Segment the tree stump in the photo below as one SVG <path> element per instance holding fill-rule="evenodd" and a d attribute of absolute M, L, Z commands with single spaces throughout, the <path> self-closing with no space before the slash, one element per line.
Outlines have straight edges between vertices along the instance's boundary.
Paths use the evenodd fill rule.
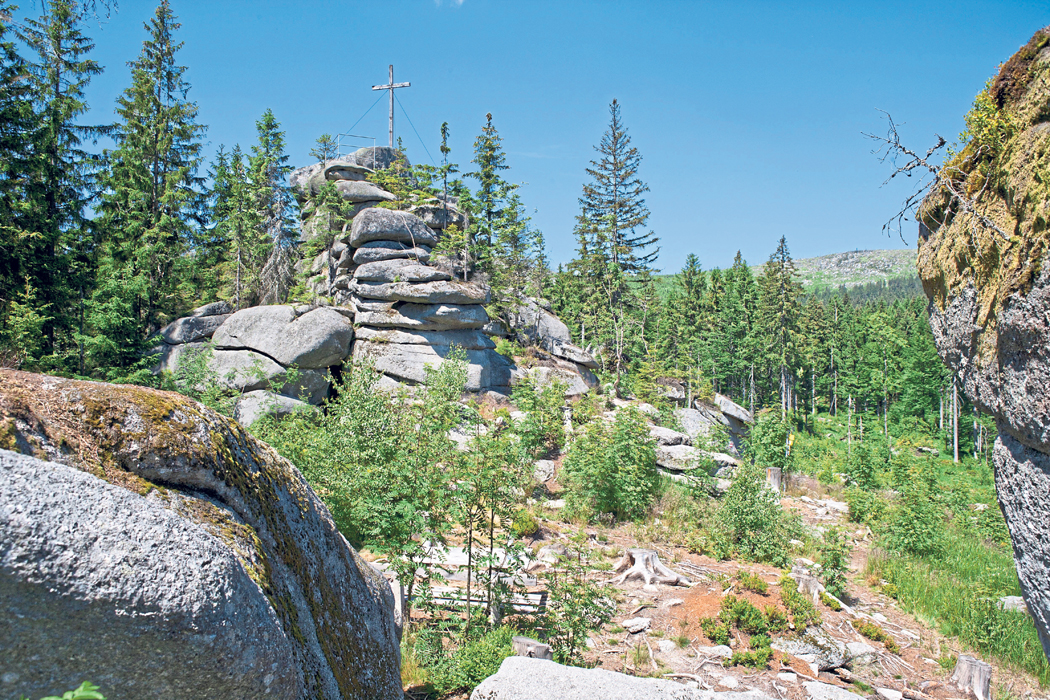
<path fill-rule="evenodd" d="M 962 691 L 970 691 L 979 700 L 990 700 L 990 686 L 992 666 L 967 655 L 959 655 L 951 681 Z"/>
<path fill-rule="evenodd" d="M 642 579 L 647 586 L 653 583 L 659 583 L 667 585 L 691 585 L 688 579 L 676 573 L 661 563 L 657 551 L 648 549 L 628 549 L 615 568 L 614 573 L 622 574 L 615 579 L 613 583 L 622 583 L 631 579 Z"/>
<path fill-rule="evenodd" d="M 549 645 L 527 637 L 521 636 L 514 636 L 512 639 L 512 648 L 517 656 L 553 660 L 553 654 L 552 649 Z"/>
<path fill-rule="evenodd" d="M 766 469 L 766 484 L 770 489 L 779 494 L 782 489 L 782 469 L 778 467 L 771 467 Z"/>

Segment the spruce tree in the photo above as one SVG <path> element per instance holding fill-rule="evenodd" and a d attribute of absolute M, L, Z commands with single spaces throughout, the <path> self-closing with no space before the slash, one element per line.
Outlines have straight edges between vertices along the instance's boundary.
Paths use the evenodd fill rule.
<path fill-rule="evenodd" d="M 585 185 L 580 200 L 584 234 L 591 236 L 591 246 L 603 249 L 610 262 L 618 266 L 624 273 L 633 274 L 650 267 L 658 255 L 657 238 L 652 231 L 644 231 L 650 214 L 643 196 L 650 188 L 637 177 L 642 157 L 637 148 L 631 145 L 631 139 L 622 123 L 619 103 L 614 99 L 610 105 L 610 124 L 599 145 L 595 149 L 601 156 L 586 170 L 592 181 Z"/>
<path fill-rule="evenodd" d="M 498 222 L 502 218 L 508 194 L 508 185 L 499 172 L 509 169 L 502 146 L 502 140 L 492 123 L 492 113 L 487 113 L 486 123 L 474 144 L 474 157 L 472 161 L 476 166 L 476 170 L 466 174 L 480 183 L 473 199 L 477 208 L 476 216 L 468 233 L 469 245 L 476 251 L 475 255 L 484 267 L 491 258 Z"/>
<path fill-rule="evenodd" d="M 335 138 L 327 133 L 323 133 L 318 138 L 313 149 L 311 149 L 308 155 L 324 164 L 328 161 L 334 159 L 338 153 L 338 144 Z"/>
<path fill-rule="evenodd" d="M 255 207 L 251 192 L 252 188 L 244 156 L 239 145 L 235 145 L 224 164 L 220 159 L 216 163 L 215 192 L 211 207 L 211 217 L 214 222 L 215 236 L 225 242 L 226 250 L 221 271 L 221 287 L 224 298 L 229 299 L 237 309 L 257 304 L 261 296 L 261 273 L 273 245 L 261 226 L 259 213 Z"/>
<path fill-rule="evenodd" d="M 84 295 L 89 291 L 95 251 L 87 210 L 96 188 L 100 159 L 80 148 L 84 139 L 95 139 L 107 133 L 107 127 L 83 125 L 77 122 L 89 110 L 84 95 L 92 76 L 102 73 L 101 65 L 86 57 L 95 45 L 80 31 L 77 4 L 66 0 L 53 0 L 42 17 L 28 20 L 18 31 L 19 37 L 36 58 L 28 64 L 28 89 L 38 121 L 32 137 L 32 156 L 24 173 L 21 230 L 32 232 L 31 248 L 23 258 L 22 272 L 42 308 L 48 308 L 50 316 L 42 327 L 41 353 L 53 355 L 48 366 L 73 369 L 82 364 L 72 356 L 74 335 L 81 325 Z"/>
<path fill-rule="evenodd" d="M 25 292 L 26 279 L 34 250 L 31 231 L 26 229 L 25 191 L 31 164 L 33 136 L 39 125 L 31 101 L 28 64 L 18 52 L 10 34 L 10 17 L 15 8 L 8 3 L 0 3 L 0 337 L 4 334 L 12 309 L 10 305 L 15 296 Z M 13 351 L 12 343 L 6 343 Z"/>
<path fill-rule="evenodd" d="M 285 133 L 269 108 L 257 123 L 258 143 L 253 146 L 249 162 L 252 201 L 256 212 L 259 231 L 271 247 L 260 274 L 260 301 L 264 304 L 282 303 L 286 301 L 294 279 L 294 267 L 296 260 L 297 223 L 294 210 L 295 205 L 287 178 L 292 169 L 285 151 Z"/>
<path fill-rule="evenodd" d="M 798 338 L 799 298 L 803 289 L 796 278 L 795 266 L 786 242 L 786 238 L 782 237 L 775 252 L 771 255 L 765 266 L 760 282 L 760 305 L 759 310 L 760 322 L 765 338 L 769 367 L 775 371 L 779 386 L 782 416 L 789 409 L 790 393 L 793 389 L 792 374 L 798 351 Z"/>
<path fill-rule="evenodd" d="M 185 67 L 178 65 L 176 55 L 183 44 L 172 37 L 180 26 L 167 0 L 162 0 L 150 22 L 144 26 L 149 34 L 137 59 L 129 63 L 133 82 L 118 99 L 116 111 L 120 120 L 114 135 L 117 147 L 110 153 L 102 204 L 105 245 L 95 303 L 100 312 L 92 314 L 92 322 L 101 338 L 96 338 L 96 347 L 116 354 L 96 360 L 124 366 L 133 361 L 148 336 L 181 314 L 195 298 L 186 254 L 192 247 L 195 229 L 202 223 L 206 202 L 198 175 L 204 128 L 196 123 L 198 107 L 187 99 L 189 84 L 184 80 Z M 113 295 L 123 296 L 132 319 L 114 319 Z"/>

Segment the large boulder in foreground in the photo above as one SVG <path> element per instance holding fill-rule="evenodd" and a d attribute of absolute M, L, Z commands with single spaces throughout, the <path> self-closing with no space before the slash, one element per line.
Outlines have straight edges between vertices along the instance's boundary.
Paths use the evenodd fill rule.
<path fill-rule="evenodd" d="M 469 700 L 770 700 L 766 695 L 756 692 L 741 693 L 702 691 L 668 680 L 635 677 L 602 669 L 591 669 L 563 666 L 549 660 L 512 656 L 503 661 L 498 672 L 477 685 Z"/>
<path fill-rule="evenodd" d="M 1012 123 L 1014 133 L 993 149 L 970 143 L 951 163 L 956 192 L 973 193 L 977 200 L 965 206 L 944 186 L 933 189 L 920 207 L 918 270 L 931 302 L 931 327 L 941 359 L 956 373 L 968 398 L 995 418 L 999 434 L 993 451 L 997 495 L 1012 541 L 1021 588 L 1048 658 L 1050 654 L 1050 262 L 1046 229 L 1050 200 L 1044 174 L 1050 169 L 1050 27 L 1037 32 L 1030 42 L 1001 67 L 999 74 L 988 86 L 988 97 L 997 109 L 996 118 Z M 973 207 L 986 219 L 983 223 L 966 212 Z"/>
<path fill-rule="evenodd" d="M 230 420 L 180 395 L 137 387 L 68 380 L 0 369 L 0 541 L 0 656 L 7 695 L 36 697 L 59 693 L 90 677 L 110 697 L 151 699 L 157 697 L 323 699 L 402 697 L 392 594 L 384 578 L 359 557 L 337 530 L 328 511 L 292 464 Z"/>

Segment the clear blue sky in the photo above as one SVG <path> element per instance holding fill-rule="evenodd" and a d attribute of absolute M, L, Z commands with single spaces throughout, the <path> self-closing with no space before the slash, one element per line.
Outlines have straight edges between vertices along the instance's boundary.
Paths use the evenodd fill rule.
<path fill-rule="evenodd" d="M 662 240 L 659 268 L 675 272 L 689 252 L 696 252 L 705 268 L 729 265 L 738 248 L 751 264 L 764 261 L 784 234 L 796 258 L 847 250 L 905 246 L 879 232 L 905 195 L 903 186 L 879 188 L 889 169 L 878 163 L 861 131 L 885 131 L 877 107 L 888 111 L 901 123 L 907 141 L 925 149 L 936 132 L 954 140 L 972 99 L 999 65 L 1050 19 L 1047 2 L 803 2 L 738 2 L 426 0 L 298 0 L 173 0 L 185 46 L 180 54 L 207 132 L 209 158 L 219 144 L 250 146 L 255 120 L 270 107 L 286 130 L 292 163 L 303 166 L 316 136 L 348 130 L 378 97 L 369 86 L 387 81 L 387 64 L 395 64 L 395 80 L 413 83 L 397 95 L 435 158 L 441 121 L 451 124 L 453 159 L 466 166 L 486 112 L 492 112 L 507 151 L 510 180 L 527 183 L 521 194 L 545 236 L 553 265 L 571 259 L 575 247 L 572 228 L 585 168 L 608 122 L 608 102 L 617 97 L 634 143 L 644 156 L 640 175 L 650 186 L 651 227 Z M 102 24 L 87 27 L 106 72 L 94 81 L 89 94 L 96 120 L 111 120 L 114 100 L 130 79 L 125 62 L 137 56 L 154 3 L 142 0 L 120 0 L 118 11 Z M 386 101 L 375 106 L 354 130 L 386 142 Z M 430 160 L 398 108 L 397 128 L 413 161 Z"/>

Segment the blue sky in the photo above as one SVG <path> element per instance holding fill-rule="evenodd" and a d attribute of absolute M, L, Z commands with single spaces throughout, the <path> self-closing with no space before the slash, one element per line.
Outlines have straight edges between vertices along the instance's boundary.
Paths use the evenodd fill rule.
<path fill-rule="evenodd" d="M 489 111 L 504 141 L 512 180 L 527 183 L 521 195 L 546 238 L 552 264 L 571 260 L 575 245 L 572 228 L 587 164 L 608 123 L 608 102 L 617 97 L 634 143 L 644 156 L 640 175 L 649 185 L 650 226 L 662 240 L 659 268 L 675 272 L 689 252 L 697 253 L 704 267 L 728 266 L 739 248 L 750 263 L 764 262 L 784 234 L 796 258 L 848 250 L 905 246 L 879 229 L 895 213 L 910 182 L 879 188 L 889 171 L 877 161 L 861 131 L 885 132 L 879 108 L 892 113 L 908 142 L 924 149 L 938 132 L 952 140 L 962 128 L 962 116 L 995 68 L 1050 19 L 1046 2 L 677 2 L 446 0 L 299 0 L 173 0 L 185 45 L 181 55 L 207 134 L 209 156 L 219 144 L 248 146 L 255 138 L 254 121 L 270 107 L 286 129 L 291 162 L 301 166 L 319 133 L 347 131 L 379 96 L 370 85 L 386 82 L 388 64 L 395 64 L 395 80 L 413 83 L 397 95 L 430 152 L 437 158 L 440 123 L 451 124 L 453 159 L 467 167 L 473 141 Z M 97 121 L 111 120 L 114 100 L 130 79 L 125 63 L 137 55 L 154 2 L 120 0 L 118 12 L 86 29 L 98 44 L 94 56 L 107 70 L 92 85 L 89 96 Z M 386 101 L 375 106 L 353 131 L 386 142 Z M 398 106 L 396 127 L 413 161 L 430 160 Z"/>

